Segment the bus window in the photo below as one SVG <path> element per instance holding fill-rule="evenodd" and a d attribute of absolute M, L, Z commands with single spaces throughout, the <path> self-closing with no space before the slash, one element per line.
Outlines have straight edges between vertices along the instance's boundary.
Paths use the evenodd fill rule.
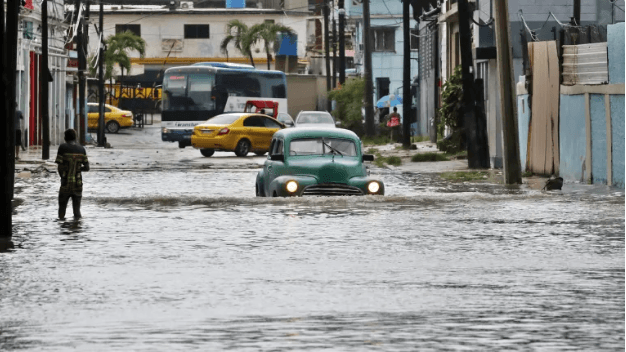
<path fill-rule="evenodd" d="M 196 110 L 215 110 L 215 100 L 211 100 L 211 92 L 214 85 L 214 75 L 208 75 L 190 74 L 188 78 L 188 93 L 187 95 L 192 105 L 189 109 Z"/>

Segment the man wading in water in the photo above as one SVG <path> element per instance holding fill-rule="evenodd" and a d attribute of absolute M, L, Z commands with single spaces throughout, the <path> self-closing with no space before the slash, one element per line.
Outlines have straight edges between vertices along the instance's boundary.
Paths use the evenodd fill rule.
<path fill-rule="evenodd" d="M 58 165 L 58 171 L 61 178 L 61 186 L 59 192 L 59 208 L 58 215 L 59 219 L 64 219 L 68 202 L 71 197 L 72 200 L 73 214 L 75 218 L 81 218 L 80 206 L 82 195 L 82 171 L 89 171 L 89 165 L 87 155 L 84 147 L 76 144 L 76 132 L 72 129 L 65 130 L 65 139 L 66 143 L 61 144 L 58 149 L 57 156 L 55 161 Z"/>

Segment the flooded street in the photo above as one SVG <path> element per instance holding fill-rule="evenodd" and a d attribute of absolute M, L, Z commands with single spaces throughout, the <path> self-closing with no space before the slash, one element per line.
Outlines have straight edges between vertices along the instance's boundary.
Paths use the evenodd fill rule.
<path fill-rule="evenodd" d="M 16 197 L 23 201 L 14 214 L 14 250 L 0 254 L 0 350 L 98 351 L 279 350 L 397 351 L 460 350 L 547 350 L 624 351 L 624 192 L 601 186 L 566 184 L 562 191 L 544 192 L 523 187 L 508 189 L 501 185 L 474 183 L 448 183 L 435 174 L 412 173 L 372 167 L 371 171 L 386 183 L 385 197 L 256 198 L 253 185 L 263 157 L 236 158 L 232 153 L 217 153 L 213 158 L 202 158 L 197 150 L 179 150 L 175 145 L 161 143 L 154 128 L 108 137 L 115 149 L 87 149 L 93 169 L 86 174 L 81 220 L 56 220 L 58 181 L 56 173 L 41 171 L 16 181 Z"/>

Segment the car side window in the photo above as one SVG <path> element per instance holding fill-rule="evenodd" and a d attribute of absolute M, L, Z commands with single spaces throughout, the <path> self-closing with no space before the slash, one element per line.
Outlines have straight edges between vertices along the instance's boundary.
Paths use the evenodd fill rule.
<path fill-rule="evenodd" d="M 264 127 L 264 124 L 260 116 L 250 116 L 244 120 L 244 126 L 247 127 Z"/>
<path fill-rule="evenodd" d="M 111 109 L 107 107 L 105 107 L 104 111 L 105 109 L 105 113 L 111 112 Z"/>
<path fill-rule="evenodd" d="M 264 118 L 265 126 L 265 127 L 270 128 L 275 128 L 280 129 L 282 128 L 276 121 L 271 118 Z"/>
<path fill-rule="evenodd" d="M 277 140 L 277 142 L 275 146 L 275 155 L 283 155 L 283 141 L 281 140 Z"/>
<path fill-rule="evenodd" d="M 98 112 L 98 108 L 97 106 L 89 105 L 88 106 L 88 113 L 96 113 Z"/>

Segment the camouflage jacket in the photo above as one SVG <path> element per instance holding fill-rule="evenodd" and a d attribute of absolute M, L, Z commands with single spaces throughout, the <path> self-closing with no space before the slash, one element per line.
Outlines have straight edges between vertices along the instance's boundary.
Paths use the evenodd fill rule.
<path fill-rule="evenodd" d="M 83 185 L 81 171 L 89 171 L 89 165 L 86 153 L 83 147 L 78 145 L 65 143 L 61 145 L 55 161 L 58 165 L 58 171 L 61 178 L 61 183 L 60 192 L 78 195 L 82 195 L 82 189 Z"/>

